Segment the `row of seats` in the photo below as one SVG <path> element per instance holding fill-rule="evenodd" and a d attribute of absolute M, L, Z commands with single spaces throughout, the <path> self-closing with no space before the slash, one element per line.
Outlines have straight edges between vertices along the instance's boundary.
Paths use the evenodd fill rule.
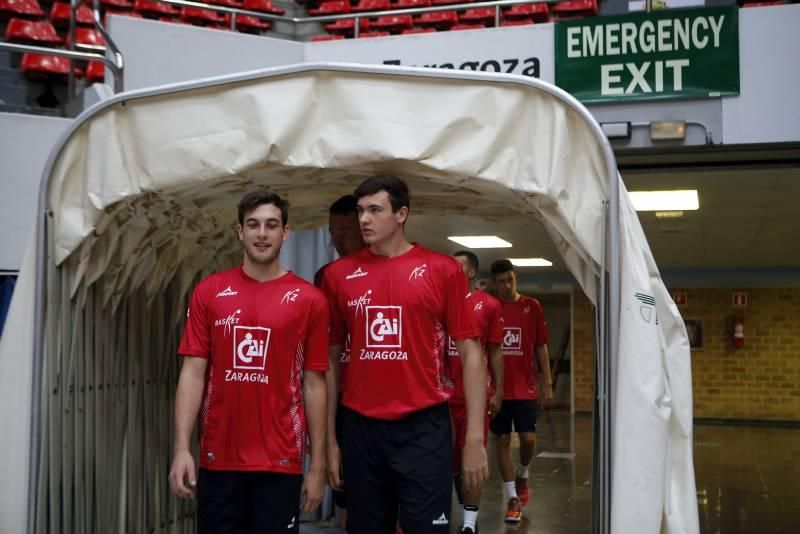
<path fill-rule="evenodd" d="M 358 0 L 354 6 L 349 0 L 323 0 L 317 8 L 307 10 L 310 16 L 319 16 L 345 14 L 366 13 L 376 11 L 386 11 L 396 9 L 420 8 L 459 4 L 472 3 L 473 0 L 397 0 L 393 2 L 389 0 Z M 558 19 L 573 18 L 582 18 L 596 15 L 598 11 L 597 0 L 567 0 L 552 5 L 552 10 L 545 4 L 528 4 L 523 6 L 533 8 L 537 14 L 543 12 L 550 13 Z M 493 11 L 493 8 L 486 8 Z"/>

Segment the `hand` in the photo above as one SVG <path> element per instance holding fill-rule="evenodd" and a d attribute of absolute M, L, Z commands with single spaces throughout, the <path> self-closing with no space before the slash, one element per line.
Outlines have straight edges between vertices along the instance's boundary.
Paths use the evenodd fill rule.
<path fill-rule="evenodd" d="M 341 450 L 337 442 L 328 443 L 327 452 L 328 481 L 333 490 L 342 491 L 344 482 L 341 473 L 342 457 Z"/>
<path fill-rule="evenodd" d="M 494 418 L 500 410 L 502 405 L 503 395 L 501 392 L 497 392 L 488 400 L 488 412 L 490 419 Z"/>
<path fill-rule="evenodd" d="M 542 407 L 547 407 L 553 399 L 553 393 L 552 384 L 544 384 L 542 393 L 543 393 L 541 400 Z"/>
<path fill-rule="evenodd" d="M 462 476 L 464 492 L 477 491 L 488 477 L 488 464 L 486 452 L 482 439 L 477 440 L 467 440 L 463 449 L 462 462 Z"/>
<path fill-rule="evenodd" d="M 303 481 L 301 493 L 302 513 L 309 513 L 316 509 L 322 499 L 326 483 L 325 478 L 325 467 L 312 467 L 305 476 Z"/>
<path fill-rule="evenodd" d="M 186 498 L 193 498 L 195 494 L 196 482 L 196 472 L 194 459 L 191 453 L 187 450 L 182 450 L 175 453 L 170 473 L 168 478 L 171 490 L 175 495 Z M 188 487 L 184 482 L 188 478 Z"/>

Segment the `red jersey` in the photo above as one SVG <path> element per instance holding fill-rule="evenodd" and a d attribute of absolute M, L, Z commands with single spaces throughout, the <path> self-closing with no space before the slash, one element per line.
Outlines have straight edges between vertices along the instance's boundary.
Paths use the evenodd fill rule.
<path fill-rule="evenodd" d="M 375 255 L 368 248 L 332 263 L 325 271 L 323 284 L 331 306 L 332 344 L 342 344 L 349 332 L 351 341 L 351 354 L 346 387 L 341 401 L 344 405 L 368 417 L 387 420 L 398 419 L 427 407 L 447 401 L 452 389 L 448 386 L 443 353 L 448 333 L 456 340 L 479 337 L 480 333 L 470 304 L 468 284 L 460 265 L 455 259 L 415 245 L 407 253 L 391 258 Z"/>
<path fill-rule="evenodd" d="M 504 325 L 503 345 L 504 365 L 504 399 L 532 400 L 538 398 L 538 384 L 539 376 L 536 355 L 535 346 L 546 344 L 548 340 L 548 335 L 542 307 L 538 300 L 522 295 L 516 302 L 501 302 Z"/>
<path fill-rule="evenodd" d="M 348 366 L 351 356 L 350 337 L 348 333 L 342 351 L 339 356 L 339 374 L 338 391 L 341 396 L 346 383 Z M 315 275 L 314 280 L 314 285 L 325 293 L 324 285 L 324 274 L 327 267 L 332 264 L 329 263 L 319 269 Z M 334 340 L 330 343 L 333 345 L 337 344 Z"/>
<path fill-rule="evenodd" d="M 502 343 L 503 335 L 503 326 L 501 312 L 501 306 L 499 301 L 484 291 L 477 290 L 472 293 L 470 299 L 480 331 L 480 339 L 484 352 L 484 358 L 488 367 L 488 354 L 487 347 L 488 343 L 497 344 Z M 463 385 L 463 366 L 455 344 L 452 339 L 448 338 L 448 361 L 449 375 L 453 385 L 453 392 L 450 398 L 450 403 L 464 404 L 465 400 Z M 488 389 L 488 396 L 493 395 L 495 390 L 490 370 L 489 368 L 487 373 Z"/>
<path fill-rule="evenodd" d="M 302 370 L 326 371 L 328 367 L 327 349 L 329 316 L 327 302 L 320 291 L 290 272 L 277 279 L 261 283 L 247 276 L 241 267 L 211 275 L 198 284 L 191 298 L 184 334 L 178 352 L 182 355 L 209 359 L 200 420 L 200 467 L 214 470 L 271 471 L 295 474 L 302 473 L 307 431 L 303 400 Z"/>

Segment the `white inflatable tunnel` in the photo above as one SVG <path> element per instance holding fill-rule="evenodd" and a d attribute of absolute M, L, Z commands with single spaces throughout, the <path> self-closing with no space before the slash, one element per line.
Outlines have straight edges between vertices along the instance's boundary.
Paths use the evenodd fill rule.
<path fill-rule="evenodd" d="M 236 203 L 244 191 L 266 185 L 289 199 L 293 227 L 307 230 L 325 225 L 328 203 L 370 175 L 390 173 L 409 180 L 413 213 L 457 213 L 543 223 L 570 270 L 596 307 L 595 410 L 593 497 L 594 533 L 697 533 L 698 523 L 692 456 L 692 401 L 689 346 L 681 317 L 662 281 L 633 208 L 619 178 L 610 144 L 585 108 L 565 92 L 535 79 L 512 75 L 338 64 L 303 64 L 118 95 L 81 114 L 53 151 L 43 179 L 35 234 L 24 264 L 0 346 L 0 419 L 4 428 L 0 450 L 5 466 L 0 488 L 0 532 L 190 532 L 192 505 L 169 496 L 166 477 L 171 456 L 172 407 L 178 367 L 176 351 L 187 294 L 199 277 L 239 260 L 242 254 L 232 229 Z"/>

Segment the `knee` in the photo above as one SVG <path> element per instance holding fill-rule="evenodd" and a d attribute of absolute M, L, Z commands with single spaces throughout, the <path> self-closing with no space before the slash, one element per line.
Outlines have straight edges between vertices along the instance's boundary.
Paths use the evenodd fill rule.
<path fill-rule="evenodd" d="M 509 434 L 502 435 L 496 436 L 496 445 L 498 449 L 510 449 L 511 445 L 511 435 Z"/>
<path fill-rule="evenodd" d="M 535 447 L 536 439 L 535 435 L 531 434 L 520 434 L 519 438 L 521 446 Z"/>

